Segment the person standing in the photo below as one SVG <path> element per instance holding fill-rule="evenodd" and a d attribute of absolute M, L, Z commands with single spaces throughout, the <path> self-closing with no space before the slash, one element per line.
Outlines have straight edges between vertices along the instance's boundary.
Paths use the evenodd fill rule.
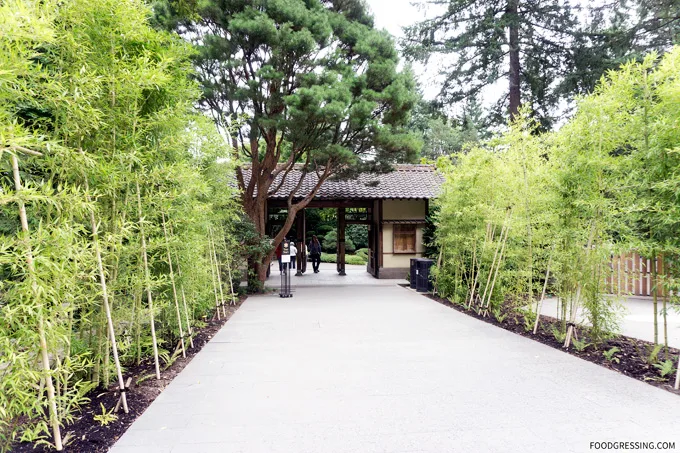
<path fill-rule="evenodd" d="M 279 266 L 279 271 L 282 272 L 282 258 L 281 260 L 282 252 L 282 241 L 277 247 L 275 251 L 278 260 Z"/>
<path fill-rule="evenodd" d="M 290 266 L 291 270 L 296 268 L 296 264 L 297 254 L 298 251 L 293 241 L 290 241 L 290 254 L 289 252 L 290 258 Z"/>
<path fill-rule="evenodd" d="M 321 245 L 317 237 L 315 234 L 309 244 L 310 257 L 311 257 L 314 273 L 318 273 L 321 260 Z"/>

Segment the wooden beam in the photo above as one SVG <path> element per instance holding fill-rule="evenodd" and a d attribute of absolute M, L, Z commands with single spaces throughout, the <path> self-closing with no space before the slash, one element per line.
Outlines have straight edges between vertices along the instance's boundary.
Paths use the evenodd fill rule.
<path fill-rule="evenodd" d="M 312 200 L 305 208 L 369 208 L 372 204 L 372 200 L 360 199 L 351 199 L 347 200 Z M 286 200 L 274 199 L 268 199 L 268 206 L 274 208 L 287 208 Z"/>
<path fill-rule="evenodd" d="M 341 208 L 338 208 L 337 215 L 338 220 L 337 233 L 337 268 L 338 274 L 342 276 L 346 275 L 345 268 L 345 232 L 346 226 L 345 211 L 345 207 Z"/>

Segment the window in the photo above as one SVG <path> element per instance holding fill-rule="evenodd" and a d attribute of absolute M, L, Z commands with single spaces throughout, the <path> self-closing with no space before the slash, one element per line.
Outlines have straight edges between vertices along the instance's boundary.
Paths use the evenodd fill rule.
<path fill-rule="evenodd" d="M 416 225 L 395 224 L 393 227 L 393 253 L 416 253 Z"/>

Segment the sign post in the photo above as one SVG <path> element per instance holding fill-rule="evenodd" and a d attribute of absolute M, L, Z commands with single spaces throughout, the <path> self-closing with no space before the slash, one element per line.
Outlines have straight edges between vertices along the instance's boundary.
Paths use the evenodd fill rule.
<path fill-rule="evenodd" d="M 290 242 L 286 240 L 282 243 L 281 261 L 282 265 L 281 279 L 280 292 L 280 297 L 285 298 L 292 297 L 291 289 L 290 270 L 289 261 L 290 263 Z"/>

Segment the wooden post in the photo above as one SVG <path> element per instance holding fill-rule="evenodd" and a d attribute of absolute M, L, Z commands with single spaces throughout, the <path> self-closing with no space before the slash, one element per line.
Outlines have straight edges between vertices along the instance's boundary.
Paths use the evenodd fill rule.
<path fill-rule="evenodd" d="M 38 320 L 38 331 L 41 360 L 47 392 L 49 411 L 50 424 L 52 428 L 55 445 L 55 449 L 60 452 L 63 448 L 59 423 L 55 393 L 51 372 L 43 316 L 42 303 L 37 300 L 38 306 L 37 314 Z M 39 299 L 39 291 L 37 286 L 32 246 L 31 246 L 25 205 L 22 198 L 18 199 L 21 227 L 25 237 L 24 239 L 26 252 L 26 259 L 29 277 L 31 280 L 32 291 L 35 298 Z M 11 162 L 13 173 L 16 194 L 19 195 L 22 190 L 21 178 L 18 165 L 18 161 L 15 155 L 11 155 Z"/>
<path fill-rule="evenodd" d="M 340 276 L 346 276 L 345 267 L 345 233 L 346 225 L 345 212 L 345 208 L 338 208 L 337 211 L 338 222 L 337 239 L 337 270 Z"/>
<path fill-rule="evenodd" d="M 303 267 L 303 257 L 306 257 L 306 254 L 304 250 L 305 232 L 305 209 L 303 209 L 297 213 L 296 220 L 297 242 L 297 253 L 295 258 L 297 262 L 296 271 L 296 276 L 301 276 L 305 270 Z M 306 259 L 304 259 L 305 263 L 306 265 Z"/>

